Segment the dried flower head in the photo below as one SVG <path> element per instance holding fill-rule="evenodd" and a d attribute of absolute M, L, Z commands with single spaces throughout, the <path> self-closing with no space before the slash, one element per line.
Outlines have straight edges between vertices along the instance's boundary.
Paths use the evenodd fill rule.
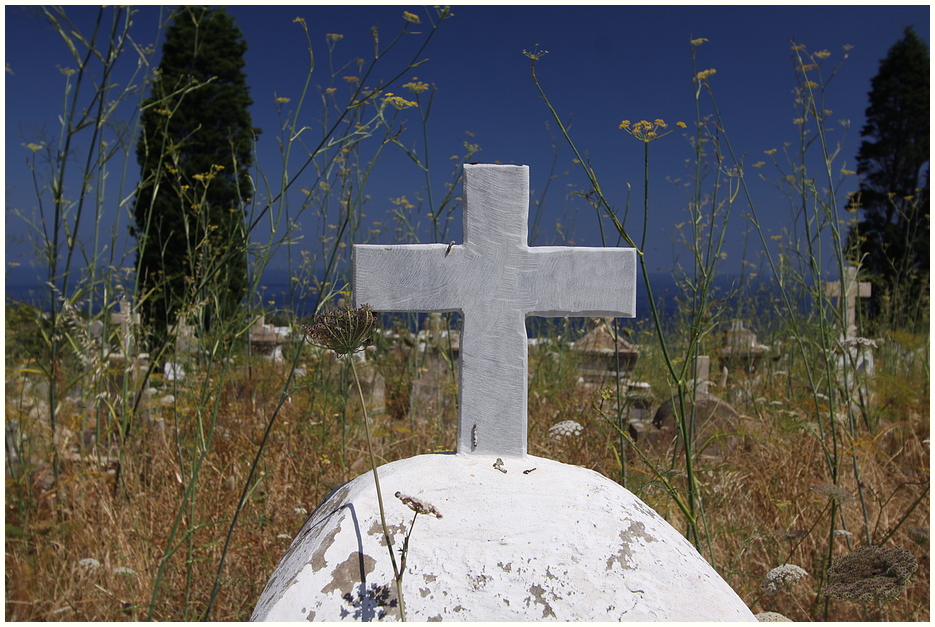
<path fill-rule="evenodd" d="M 566 420 L 558 423 L 552 426 L 549 430 L 551 436 L 556 439 L 561 439 L 562 437 L 575 436 L 579 435 L 582 431 L 583 427 L 580 423 L 570 420 Z"/>
<path fill-rule="evenodd" d="M 803 577 L 809 575 L 806 571 L 797 565 L 791 564 L 784 564 L 769 571 L 765 577 L 763 586 L 766 594 L 775 594 L 782 589 L 787 589 L 794 585 Z"/>
<path fill-rule="evenodd" d="M 433 515 L 440 519 L 442 518 L 441 513 L 432 505 L 414 497 L 405 495 L 398 491 L 394 495 L 401 500 L 403 504 L 407 505 L 410 509 L 419 514 L 429 515 Z"/>
<path fill-rule="evenodd" d="M 835 484 L 821 482 L 812 487 L 812 491 L 821 496 L 836 501 L 840 506 L 851 502 L 855 500 L 853 495 L 847 490 Z"/>
<path fill-rule="evenodd" d="M 885 600 L 895 600 L 910 583 L 910 579 L 917 569 L 917 560 L 910 552 L 900 547 L 885 548 L 877 546 L 864 546 L 850 554 L 834 558 L 832 565 L 828 572 L 828 583 L 822 591 L 828 596 L 860 603 Z"/>
<path fill-rule="evenodd" d="M 315 345 L 330 349 L 341 355 L 357 352 L 362 348 L 372 343 L 372 336 L 376 328 L 376 318 L 371 307 L 366 304 L 356 309 L 329 309 L 316 316 L 314 325 L 302 325 L 310 341 Z"/>

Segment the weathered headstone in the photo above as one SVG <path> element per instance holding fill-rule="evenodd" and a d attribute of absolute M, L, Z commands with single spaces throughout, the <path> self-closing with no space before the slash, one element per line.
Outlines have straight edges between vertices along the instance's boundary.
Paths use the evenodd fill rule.
<path fill-rule="evenodd" d="M 574 343 L 571 350 L 577 353 L 582 359 L 581 369 L 582 383 L 592 386 L 611 385 L 619 378 L 625 389 L 630 375 L 635 367 L 639 356 L 639 350 L 621 337 L 614 338 L 611 320 L 600 318 L 591 320 L 592 327 L 586 335 Z"/>
<path fill-rule="evenodd" d="M 180 358 L 186 355 L 191 355 L 197 353 L 199 348 L 194 325 L 186 324 L 179 320 L 172 330 L 172 333 L 175 337 L 175 354 L 176 358 Z"/>
<path fill-rule="evenodd" d="M 737 370 L 748 373 L 755 372 L 763 355 L 769 352 L 769 347 L 758 342 L 756 334 L 752 331 L 745 328 L 741 320 L 735 320 L 724 334 L 724 346 L 716 352 L 721 365 L 732 371 Z"/>
<path fill-rule="evenodd" d="M 283 361 L 282 347 L 285 343 L 291 331 L 288 327 L 277 327 L 265 323 L 265 317 L 260 315 L 252 328 L 249 337 L 251 346 L 256 353 L 272 361 Z"/>
<path fill-rule="evenodd" d="M 459 427 L 457 454 L 423 455 L 379 467 L 393 547 L 400 548 L 413 520 L 410 509 L 388 495 L 398 491 L 432 504 L 444 518 L 423 517 L 412 529 L 403 584 L 407 618 L 414 620 L 755 620 L 742 601 L 679 533 L 627 490 L 596 472 L 526 455 L 527 346 L 525 316 L 634 316 L 636 255 L 632 249 L 527 247 L 528 168 L 515 166 L 464 166 L 464 243 L 460 245 L 355 246 L 355 301 L 383 311 L 461 311 L 464 320 L 460 352 Z M 398 600 L 383 535 L 372 476 L 368 473 L 335 490 L 309 518 L 274 572 L 253 614 L 253 620 L 316 620 L 400 618 Z"/>

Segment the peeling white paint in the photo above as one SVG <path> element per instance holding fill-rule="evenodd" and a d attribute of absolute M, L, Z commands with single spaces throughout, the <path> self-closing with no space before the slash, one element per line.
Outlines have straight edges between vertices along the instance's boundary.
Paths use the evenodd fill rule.
<path fill-rule="evenodd" d="M 444 517 L 418 516 L 412 534 L 403 588 L 408 620 L 444 620 L 709 621 L 756 621 L 753 615 L 728 585 L 676 530 L 626 489 L 593 471 L 531 456 L 503 462 L 504 473 L 494 468 L 495 458 L 475 455 L 437 454 L 405 459 L 378 468 L 388 524 L 396 551 L 401 547 L 414 513 L 393 495 L 397 490 L 433 505 Z M 255 610 L 252 620 L 399 620 L 393 572 L 383 538 L 372 475 L 368 472 L 336 490 L 310 517 L 275 570 Z"/>

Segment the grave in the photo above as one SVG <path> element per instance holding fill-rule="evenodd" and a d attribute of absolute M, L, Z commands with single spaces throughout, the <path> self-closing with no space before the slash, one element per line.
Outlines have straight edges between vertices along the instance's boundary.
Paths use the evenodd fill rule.
<path fill-rule="evenodd" d="M 844 268 L 842 279 L 838 281 L 825 283 L 825 292 L 827 296 L 838 300 L 837 307 L 842 306 L 840 301 L 843 293 L 844 307 L 842 325 L 844 330 L 843 337 L 848 338 L 857 337 L 856 316 L 856 306 L 858 298 L 869 298 L 872 294 L 872 285 L 868 282 L 857 282 L 857 275 L 858 271 L 856 267 L 850 266 Z"/>
<path fill-rule="evenodd" d="M 741 600 L 683 536 L 624 488 L 595 472 L 526 454 L 527 352 L 525 316 L 635 316 L 636 256 L 633 249 L 538 247 L 527 246 L 528 168 L 523 166 L 464 165 L 464 243 L 460 245 L 355 245 L 354 300 L 380 311 L 460 311 L 463 317 L 459 374 L 459 424 L 456 453 L 417 456 L 379 467 L 391 542 L 398 551 L 409 529 L 407 565 L 402 583 L 408 620 L 756 620 Z M 399 619 L 399 602 L 380 522 L 373 478 L 369 472 L 336 489 L 310 516 L 275 570 L 254 611 L 253 620 Z M 417 525 L 408 506 L 389 495 L 399 491 L 431 504 L 443 517 L 422 516 Z"/>
<path fill-rule="evenodd" d="M 282 351 L 282 347 L 288 339 L 291 332 L 290 327 L 276 327 L 269 324 L 265 324 L 265 317 L 260 315 L 251 329 L 249 337 L 251 347 L 255 353 L 264 357 L 269 360 L 279 362 L 283 360 Z"/>
<path fill-rule="evenodd" d="M 589 386 L 615 385 L 615 379 L 619 379 L 623 388 L 626 389 L 629 377 L 636 365 L 639 355 L 638 349 L 618 336 L 615 343 L 611 319 L 596 318 L 591 320 L 591 330 L 571 347 L 582 359 L 581 371 L 583 384 Z"/>
<path fill-rule="evenodd" d="M 694 435 L 693 441 L 695 454 L 707 457 L 722 458 L 732 452 L 743 443 L 743 437 L 736 433 L 740 422 L 740 417 L 736 410 L 726 401 L 710 392 L 710 358 L 706 356 L 698 356 L 695 360 L 692 380 L 684 404 L 686 413 L 692 418 Z M 678 441 L 679 435 L 676 421 L 677 397 L 672 397 L 661 405 L 652 420 L 653 429 L 648 430 L 647 434 L 650 445 L 658 451 L 665 453 Z"/>
<path fill-rule="evenodd" d="M 194 325 L 186 324 L 179 320 L 172 328 L 171 333 L 175 338 L 175 356 L 177 359 L 189 355 L 195 355 L 199 352 L 198 338 L 196 337 Z"/>
<path fill-rule="evenodd" d="M 754 332 L 744 327 L 743 321 L 734 319 L 730 328 L 724 332 L 724 345 L 717 353 L 721 366 L 733 370 L 738 370 L 749 374 L 756 371 L 762 357 L 770 350 L 768 346 L 759 343 Z"/>
<path fill-rule="evenodd" d="M 837 307 L 841 308 L 843 297 L 843 317 L 841 321 L 843 330 L 837 350 L 838 354 L 837 365 L 844 385 L 852 394 L 858 390 L 858 385 L 874 375 L 875 370 L 872 349 L 878 347 L 872 339 L 858 337 L 856 322 L 857 298 L 869 298 L 872 294 L 872 285 L 868 282 L 857 282 L 858 268 L 850 266 L 843 269 L 841 281 L 824 283 L 826 295 L 837 300 Z M 869 397 L 869 390 L 864 386 L 860 386 L 859 391 L 865 398 Z"/>
<path fill-rule="evenodd" d="M 123 297 L 119 302 L 119 312 L 110 314 L 112 324 L 116 326 L 120 349 L 112 353 L 105 347 L 109 368 L 107 386 L 109 393 L 116 397 L 122 396 L 124 388 L 135 393 L 144 378 L 149 366 L 149 354 L 136 352 L 136 335 L 134 328 L 140 324 L 141 318 L 139 313 L 132 313 L 130 303 Z M 141 413 L 145 418 L 147 410 L 146 395 L 145 392 L 141 406 Z"/>

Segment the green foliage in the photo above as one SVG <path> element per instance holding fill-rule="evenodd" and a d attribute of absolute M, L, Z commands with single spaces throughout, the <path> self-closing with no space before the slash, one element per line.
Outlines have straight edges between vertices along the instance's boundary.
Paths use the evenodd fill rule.
<path fill-rule="evenodd" d="M 244 207 L 254 193 L 248 172 L 253 162 L 253 140 L 260 130 L 253 128 L 248 108 L 252 103 L 243 70 L 246 45 L 238 28 L 224 10 L 186 7 L 174 14 L 174 23 L 168 28 L 161 61 L 149 97 L 143 105 L 142 132 L 136 151 L 141 170 L 141 182 L 135 207 L 135 225 L 130 229 L 139 242 L 137 279 L 143 299 L 143 313 L 160 342 L 185 301 L 204 311 L 203 323 L 209 327 L 213 317 L 228 318 L 246 296 L 246 240 Z"/>
<path fill-rule="evenodd" d="M 860 134 L 865 138 L 859 149 L 857 170 L 862 178 L 856 203 L 864 217 L 849 236 L 848 249 L 855 251 L 863 266 L 874 280 L 871 314 L 878 318 L 885 314 L 889 323 L 898 327 L 917 328 L 919 324 L 927 325 L 929 266 L 929 184 L 927 171 L 923 182 L 923 167 L 929 160 L 930 113 L 929 108 L 929 49 L 909 26 L 901 39 L 892 46 L 871 83 L 867 121 Z"/>
<path fill-rule="evenodd" d="M 41 313 L 32 305 L 20 302 L 8 301 L 5 307 L 5 356 L 8 363 L 27 359 L 48 360 L 49 356 L 48 345 L 43 339 L 49 332 L 49 321 L 43 319 Z"/>

